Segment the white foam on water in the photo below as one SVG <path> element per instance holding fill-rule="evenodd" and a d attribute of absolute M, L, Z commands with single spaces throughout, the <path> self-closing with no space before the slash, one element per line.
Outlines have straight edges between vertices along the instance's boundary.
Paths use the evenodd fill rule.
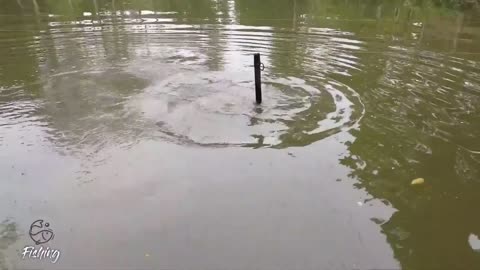
<path fill-rule="evenodd" d="M 470 234 L 468 240 L 469 243 L 471 248 L 476 251 L 480 251 L 480 239 L 477 235 L 473 234 Z"/>

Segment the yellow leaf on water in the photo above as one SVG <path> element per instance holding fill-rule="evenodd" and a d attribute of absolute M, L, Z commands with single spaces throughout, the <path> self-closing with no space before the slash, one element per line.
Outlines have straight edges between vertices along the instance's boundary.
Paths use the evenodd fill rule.
<path fill-rule="evenodd" d="M 419 185 L 424 184 L 425 180 L 422 178 L 416 178 L 418 179 L 414 179 L 411 183 L 411 185 Z"/>

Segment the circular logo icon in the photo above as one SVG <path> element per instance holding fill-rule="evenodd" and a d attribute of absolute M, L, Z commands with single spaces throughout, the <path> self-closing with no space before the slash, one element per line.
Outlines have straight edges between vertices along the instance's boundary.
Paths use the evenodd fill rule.
<path fill-rule="evenodd" d="M 40 219 L 33 222 L 30 227 L 29 234 L 31 238 L 35 243 L 36 245 L 43 244 L 47 243 L 48 242 L 54 238 L 54 234 L 52 230 L 48 227 L 51 225 L 47 222 L 44 223 L 44 220 Z"/>

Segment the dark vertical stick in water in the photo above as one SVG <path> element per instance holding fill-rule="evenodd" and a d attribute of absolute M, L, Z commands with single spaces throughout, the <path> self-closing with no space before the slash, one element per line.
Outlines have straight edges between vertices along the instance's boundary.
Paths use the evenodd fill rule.
<path fill-rule="evenodd" d="M 258 53 L 254 54 L 254 60 L 255 80 L 255 84 L 256 100 L 257 104 L 261 104 L 262 102 L 262 98 L 261 79 L 261 62 L 260 55 L 261 54 Z"/>

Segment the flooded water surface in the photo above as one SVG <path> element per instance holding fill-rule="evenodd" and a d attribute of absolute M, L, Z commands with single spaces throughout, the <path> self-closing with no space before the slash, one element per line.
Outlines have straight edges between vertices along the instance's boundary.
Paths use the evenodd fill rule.
<path fill-rule="evenodd" d="M 456 1 L 212 0 L 160 0 L 138 1 L 85 0 L 53 1 L 29 0 L 1 0 L 0 5 L 0 269 L 355 269 L 401 269 L 426 270 L 449 269 L 480 269 L 480 6 L 474 1 Z M 255 104 L 253 56 L 261 53 L 263 104 Z M 50 258 L 22 257 L 25 246 L 49 248 L 62 254 L 54 264 Z M 44 234 L 32 236 L 31 224 L 42 218 Z M 421 177 L 424 184 L 412 185 L 411 181 Z"/>

